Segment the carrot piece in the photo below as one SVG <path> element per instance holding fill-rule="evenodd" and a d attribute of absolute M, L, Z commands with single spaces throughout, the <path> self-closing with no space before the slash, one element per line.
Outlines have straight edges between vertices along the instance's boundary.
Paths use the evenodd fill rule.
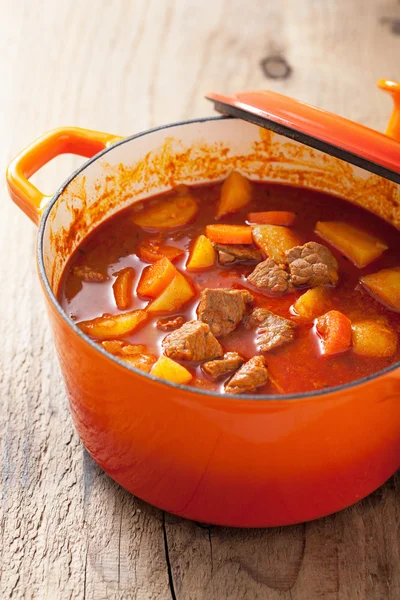
<path fill-rule="evenodd" d="M 232 225 L 215 224 L 206 226 L 206 235 L 210 241 L 225 244 L 252 244 L 252 229 L 250 226 Z"/>
<path fill-rule="evenodd" d="M 137 247 L 137 253 L 140 259 L 144 262 L 148 263 L 153 264 L 158 261 L 164 257 L 166 257 L 172 262 L 178 258 L 182 257 L 186 253 L 181 249 L 173 246 L 165 245 L 159 245 L 153 244 L 149 241 L 144 241 Z"/>
<path fill-rule="evenodd" d="M 260 224 L 265 224 L 285 226 L 291 226 L 295 222 L 296 218 L 295 213 L 287 211 L 268 211 L 264 212 L 260 212 L 250 213 L 247 216 L 247 221 L 251 223 Z"/>
<path fill-rule="evenodd" d="M 157 298 L 170 283 L 177 273 L 177 270 L 168 258 L 164 257 L 152 265 L 144 269 L 137 288 L 137 293 L 142 296 L 146 296 L 152 298 Z"/>
<path fill-rule="evenodd" d="M 93 337 L 106 340 L 107 339 L 111 340 L 128 334 L 135 330 L 139 325 L 148 319 L 148 313 L 144 310 L 134 310 L 134 311 L 113 315 L 106 314 L 88 321 L 83 321 L 77 324 L 81 331 Z"/>
<path fill-rule="evenodd" d="M 352 341 L 352 325 L 350 319 L 342 313 L 336 310 L 332 310 L 319 317 L 316 321 L 316 329 L 321 338 L 322 344 L 322 353 L 327 356 L 346 351 L 350 348 Z"/>
<path fill-rule="evenodd" d="M 113 285 L 113 292 L 117 307 L 121 310 L 125 310 L 129 308 L 132 298 L 132 290 L 134 277 L 135 273 L 133 267 L 127 267 L 119 272 Z"/>

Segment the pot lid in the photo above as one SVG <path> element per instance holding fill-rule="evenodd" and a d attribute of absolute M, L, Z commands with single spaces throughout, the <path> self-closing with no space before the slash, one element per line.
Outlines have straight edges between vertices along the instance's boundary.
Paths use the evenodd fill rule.
<path fill-rule="evenodd" d="M 325 111 L 270 90 L 246 91 L 227 96 L 215 93 L 208 94 L 206 97 L 213 102 L 216 110 L 222 114 L 243 119 L 312 147 L 400 184 L 400 83 L 382 80 L 378 82 L 379 87 L 392 95 L 395 106 L 386 134 L 384 134 L 338 115 Z"/>

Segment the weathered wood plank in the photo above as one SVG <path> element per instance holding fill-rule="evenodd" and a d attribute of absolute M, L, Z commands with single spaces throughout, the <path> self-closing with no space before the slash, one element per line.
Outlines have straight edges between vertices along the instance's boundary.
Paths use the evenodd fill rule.
<path fill-rule="evenodd" d="M 0 225 L 0 278 L 3 287 L 0 296 L 0 404 L 1 499 L 0 598 L 125 599 L 231 600 L 398 599 L 400 595 L 399 543 L 399 477 L 357 506 L 328 519 L 286 529 L 238 531 L 221 528 L 202 528 L 151 508 L 120 489 L 98 469 L 84 451 L 72 427 L 35 270 L 35 230 L 3 194 Z M 399 3 L 394 0 L 339 0 L 330 3 L 317 0 L 254 0 L 248 4 L 238 0 L 166 0 L 111 0 L 98 3 L 2 0 L 0 63 L 4 86 L 0 97 L 1 165 L 5 165 L 17 151 L 50 127 L 68 123 L 127 135 L 166 122 L 210 114 L 213 108 L 202 98 L 206 91 L 269 87 L 382 129 L 390 110 L 390 101 L 374 88 L 376 78 L 386 76 L 400 79 Z M 79 162 L 75 157 L 63 157 L 34 177 L 45 192 L 52 192 Z M 283 57 L 292 70 L 287 79 L 267 79 L 259 63 L 270 56 Z"/>

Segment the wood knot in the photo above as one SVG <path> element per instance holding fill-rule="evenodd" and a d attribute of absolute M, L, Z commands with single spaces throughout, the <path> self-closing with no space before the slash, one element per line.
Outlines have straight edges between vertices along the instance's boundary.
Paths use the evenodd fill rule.
<path fill-rule="evenodd" d="M 396 18 L 384 17 L 380 20 L 382 25 L 386 25 L 389 27 L 392 34 L 398 36 L 400 35 L 400 18 Z"/>
<path fill-rule="evenodd" d="M 292 68 L 284 57 L 276 55 L 272 55 L 265 58 L 261 60 L 260 65 L 262 69 L 265 76 L 272 79 L 286 79 L 290 76 L 292 72 Z"/>

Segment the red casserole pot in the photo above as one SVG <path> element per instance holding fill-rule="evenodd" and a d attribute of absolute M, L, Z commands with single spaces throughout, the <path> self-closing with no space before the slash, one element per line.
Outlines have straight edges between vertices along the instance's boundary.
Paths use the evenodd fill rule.
<path fill-rule="evenodd" d="M 246 527 L 286 525 L 320 517 L 349 506 L 377 488 L 396 471 L 400 463 L 400 375 L 399 364 L 364 379 L 330 389 L 287 396 L 226 396 L 169 383 L 137 370 L 109 354 L 79 330 L 63 311 L 56 296 L 63 269 L 76 248 L 96 226 L 124 207 L 179 185 L 218 181 L 235 168 L 253 180 L 274 181 L 324 191 L 367 208 L 400 227 L 400 144 L 391 138 L 345 120 L 272 93 L 262 92 L 229 97 L 213 96 L 217 108 L 260 124 L 263 128 L 240 119 L 210 118 L 170 125 L 125 138 L 74 128 L 63 128 L 49 132 L 21 153 L 10 165 L 6 176 L 11 197 L 38 225 L 37 264 L 74 422 L 84 445 L 96 461 L 113 479 L 143 500 L 172 513 L 206 523 Z M 29 177 L 57 154 L 70 152 L 91 158 L 64 183 L 52 198 L 44 196 L 29 181 Z M 389 135 L 400 138 L 399 112 L 393 112 Z M 389 91 L 399 91 L 393 83 L 382 83 Z"/>

